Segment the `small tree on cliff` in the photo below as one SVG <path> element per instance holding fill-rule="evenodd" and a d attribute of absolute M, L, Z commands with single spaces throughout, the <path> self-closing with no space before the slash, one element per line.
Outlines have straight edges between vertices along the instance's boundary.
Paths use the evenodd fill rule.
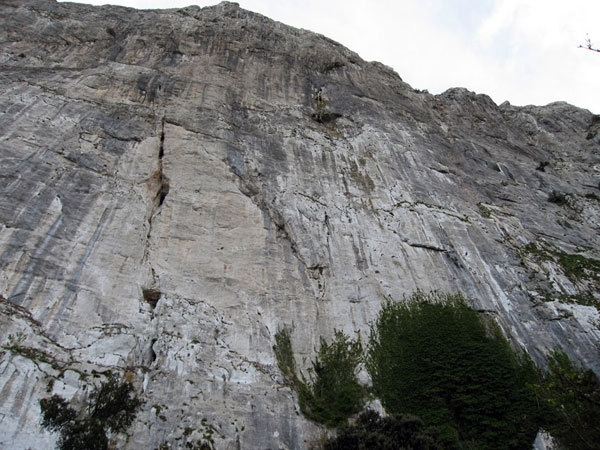
<path fill-rule="evenodd" d="M 112 375 L 96 389 L 90 393 L 86 408 L 79 412 L 72 408 L 66 400 L 57 395 L 40 400 L 42 415 L 42 426 L 50 431 L 60 433 L 58 448 L 62 450 L 108 450 L 108 441 L 107 432 L 114 433 L 124 432 L 132 423 L 142 402 L 134 393 L 133 385 L 127 381 L 119 381 Z"/>
<path fill-rule="evenodd" d="M 358 381 L 356 372 L 358 366 L 362 359 L 362 345 L 360 341 L 351 339 L 340 331 L 336 331 L 332 342 L 328 344 L 325 339 L 321 338 L 320 345 L 316 358 L 312 361 L 312 365 L 307 379 L 303 374 L 299 377 L 296 372 L 296 364 L 291 344 L 290 331 L 284 328 L 278 331 L 275 337 L 276 343 L 274 350 L 279 367 L 287 383 L 298 392 L 300 409 L 307 418 L 331 427 L 340 426 L 351 416 L 361 410 L 365 391 Z"/>

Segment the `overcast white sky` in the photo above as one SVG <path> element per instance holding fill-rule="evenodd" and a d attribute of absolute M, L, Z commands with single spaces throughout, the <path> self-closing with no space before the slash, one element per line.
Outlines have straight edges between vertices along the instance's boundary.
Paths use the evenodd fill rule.
<path fill-rule="evenodd" d="M 293 26 L 321 33 L 345 45 L 367 60 L 376 60 L 394 68 L 402 78 L 412 86 L 436 94 L 450 87 L 465 87 L 475 92 L 489 94 L 497 104 L 507 100 L 515 105 L 542 104 L 563 100 L 600 114 L 600 54 L 578 48 L 588 36 L 596 47 L 600 47 L 600 0 L 237 0 L 240 6 Z M 196 4 L 202 7 L 219 3 L 213 0 L 87 0 L 80 3 L 103 4 L 110 3 L 144 9 L 181 7 Z"/>

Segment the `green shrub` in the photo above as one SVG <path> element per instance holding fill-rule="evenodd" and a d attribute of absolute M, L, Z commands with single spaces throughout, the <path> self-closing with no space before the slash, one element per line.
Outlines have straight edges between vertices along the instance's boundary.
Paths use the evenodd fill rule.
<path fill-rule="evenodd" d="M 364 449 L 375 450 L 395 450 L 399 449 L 440 450 L 449 448 L 440 441 L 439 433 L 436 429 L 425 427 L 424 422 L 415 416 L 405 415 L 396 415 L 383 418 L 377 413 L 371 410 L 367 410 L 360 415 L 354 424 L 342 427 L 338 432 L 337 436 L 326 441 L 323 446 L 323 450 L 360 450 Z"/>
<path fill-rule="evenodd" d="M 548 421 L 544 424 L 544 428 L 564 447 L 568 449 L 589 450 L 600 448 L 600 382 L 595 374 L 590 370 L 583 369 L 575 365 L 562 350 L 556 350 L 549 357 L 549 367 L 540 386 L 540 394 L 552 410 L 553 414 Z"/>
<path fill-rule="evenodd" d="M 325 441 L 324 449 L 474 449 L 530 449 L 538 430 L 543 429 L 551 433 L 564 449 L 600 450 L 600 382 L 592 371 L 579 368 L 561 350 L 550 354 L 547 372 L 542 373 L 525 353 L 513 350 L 493 320 L 471 309 L 462 296 L 418 292 L 402 303 L 386 302 L 373 326 L 365 362 L 373 382 L 373 394 L 380 398 L 390 417 L 382 418 L 371 410 L 361 414 L 353 425 L 348 425 L 348 418 L 360 410 L 364 393 L 356 377 L 356 369 L 362 358 L 362 345 L 336 330 L 333 342 L 329 344 L 323 339 L 308 376 L 297 375 L 289 330 L 278 331 L 274 348 L 279 366 L 287 381 L 298 393 L 300 409 L 306 417 L 323 424 L 341 427 L 336 437 Z"/>
<path fill-rule="evenodd" d="M 277 331 L 275 338 L 276 344 L 273 348 L 279 367 L 284 376 L 287 383 L 294 386 L 298 383 L 296 369 L 296 362 L 293 354 L 293 350 L 291 342 L 291 337 L 289 329 L 284 328 Z"/>
<path fill-rule="evenodd" d="M 342 424 L 352 415 L 359 412 L 362 407 L 362 399 L 364 395 L 364 390 L 357 380 L 356 373 L 357 367 L 362 358 L 362 346 L 360 342 L 349 339 L 345 334 L 336 330 L 333 342 L 329 345 L 322 337 L 318 354 L 312 365 L 309 381 L 303 376 L 299 393 L 299 401 L 301 410 L 307 418 L 329 426 L 336 426 Z"/>
<path fill-rule="evenodd" d="M 451 448 L 452 436 L 458 437 L 462 445 L 469 445 L 479 449 L 494 448 L 523 448 L 531 445 L 537 432 L 542 412 L 538 407 L 533 386 L 538 380 L 539 372 L 527 356 L 512 349 L 502 334 L 498 326 L 469 307 L 462 296 L 416 292 L 406 303 L 386 303 L 372 329 L 366 366 L 372 378 L 374 391 L 390 414 L 413 414 L 422 418 L 425 424 L 438 426 L 448 438 L 447 448 Z"/>
<path fill-rule="evenodd" d="M 302 374 L 298 376 L 296 372 L 296 365 L 291 343 L 289 330 L 285 329 L 278 331 L 275 337 L 276 341 L 274 349 L 278 364 L 286 380 L 298 393 L 299 403 L 301 412 L 309 419 L 330 426 L 337 426 L 343 423 L 352 415 L 360 411 L 364 394 L 364 389 L 359 383 L 356 375 L 357 367 L 362 357 L 362 346 L 360 342 L 352 340 L 342 332 L 336 330 L 333 342 L 329 344 L 322 338 L 317 356 L 312 363 L 308 378 Z"/>
<path fill-rule="evenodd" d="M 109 376 L 107 380 L 98 388 L 90 393 L 85 410 L 79 413 L 69 405 L 67 401 L 57 395 L 39 400 L 42 413 L 42 426 L 50 431 L 60 433 L 58 447 L 62 450 L 106 450 L 108 446 L 107 432 L 117 433 L 124 432 L 132 423 L 142 402 L 133 393 L 133 385 L 129 382 L 118 381 L 115 377 Z"/>

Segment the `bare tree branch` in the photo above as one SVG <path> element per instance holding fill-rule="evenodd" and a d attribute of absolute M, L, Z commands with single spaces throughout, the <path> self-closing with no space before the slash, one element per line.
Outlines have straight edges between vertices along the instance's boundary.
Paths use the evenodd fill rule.
<path fill-rule="evenodd" d="M 600 53 L 600 49 L 594 47 L 589 37 L 587 37 L 585 41 L 585 45 L 579 45 L 578 48 L 582 48 L 588 50 Z"/>

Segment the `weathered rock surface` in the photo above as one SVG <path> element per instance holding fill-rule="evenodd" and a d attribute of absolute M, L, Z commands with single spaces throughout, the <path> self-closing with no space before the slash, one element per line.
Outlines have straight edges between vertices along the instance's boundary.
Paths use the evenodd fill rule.
<path fill-rule="evenodd" d="M 81 402 L 98 372 L 115 371 L 132 376 L 145 403 L 127 438 L 116 440 L 119 448 L 181 448 L 213 429 L 217 448 L 304 448 L 323 431 L 300 416 L 294 395 L 284 384 L 272 351 L 276 329 L 291 325 L 298 359 L 309 358 L 320 336 L 331 336 L 335 327 L 364 340 L 384 298 L 399 299 L 417 289 L 464 292 L 480 310 L 493 315 L 516 345 L 522 345 L 541 363 L 547 350 L 561 344 L 572 357 L 600 373 L 597 261 L 600 257 L 600 118 L 566 103 L 518 108 L 457 88 L 438 96 L 415 91 L 387 66 L 362 61 L 359 56 L 320 35 L 294 29 L 228 3 L 208 8 L 149 11 L 39 1 L 6 1 L 0 4 L 0 341 L 0 441 L 9 448 L 50 448 L 56 437 L 41 429 L 38 401 L 54 392 Z"/>

